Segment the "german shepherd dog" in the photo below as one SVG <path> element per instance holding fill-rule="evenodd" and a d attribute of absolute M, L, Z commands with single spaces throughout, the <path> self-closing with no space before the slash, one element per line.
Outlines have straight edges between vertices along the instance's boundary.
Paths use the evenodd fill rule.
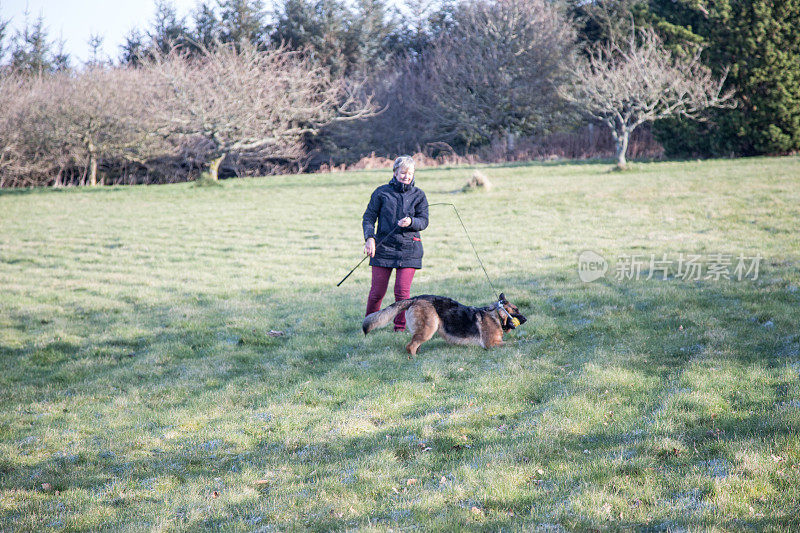
<path fill-rule="evenodd" d="M 365 317 L 361 328 L 365 335 L 374 329 L 387 325 L 399 312 L 406 311 L 406 326 L 412 334 L 412 338 L 405 348 L 411 356 L 416 355 L 419 346 L 430 339 L 437 331 L 447 341 L 454 344 L 476 344 L 486 349 L 503 345 L 503 333 L 527 321 L 516 306 L 508 302 L 503 293 L 495 304 L 480 308 L 467 306 L 447 297 L 432 295 L 422 295 L 397 302 L 382 310 L 372 313 Z"/>

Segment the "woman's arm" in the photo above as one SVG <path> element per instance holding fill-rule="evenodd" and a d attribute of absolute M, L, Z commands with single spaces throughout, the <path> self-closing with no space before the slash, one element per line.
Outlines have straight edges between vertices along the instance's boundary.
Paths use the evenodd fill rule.
<path fill-rule="evenodd" d="M 381 200 L 377 190 L 372 193 L 370 200 L 362 218 L 362 223 L 364 238 L 365 241 L 371 238 L 375 239 L 375 225 L 381 205 Z"/>
<path fill-rule="evenodd" d="M 427 228 L 429 219 L 428 210 L 428 202 L 424 193 L 422 193 L 422 198 L 415 207 L 415 213 L 413 217 L 411 217 L 411 223 L 408 227 L 415 231 L 422 231 Z"/>

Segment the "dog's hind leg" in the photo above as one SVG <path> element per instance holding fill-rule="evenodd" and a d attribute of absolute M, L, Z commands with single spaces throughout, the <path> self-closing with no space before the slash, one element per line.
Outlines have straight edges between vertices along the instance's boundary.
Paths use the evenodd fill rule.
<path fill-rule="evenodd" d="M 406 350 L 411 356 L 415 356 L 417 352 L 420 345 L 430 339 L 436 331 L 436 328 L 431 328 L 423 331 L 419 331 L 414 334 L 410 342 L 406 346 Z"/>
<path fill-rule="evenodd" d="M 437 331 L 439 324 L 438 316 L 434 313 L 426 312 L 425 306 L 413 306 L 407 313 L 407 325 L 412 333 L 412 339 L 406 346 L 406 351 L 412 356 L 416 355 L 420 345 L 430 339 Z"/>

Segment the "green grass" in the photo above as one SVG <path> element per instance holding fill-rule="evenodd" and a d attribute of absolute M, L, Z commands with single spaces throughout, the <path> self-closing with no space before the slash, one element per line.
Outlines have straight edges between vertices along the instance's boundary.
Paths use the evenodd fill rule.
<path fill-rule="evenodd" d="M 453 347 L 435 337 L 410 361 L 402 349 L 408 337 L 384 329 L 364 338 L 360 331 L 370 274 L 364 266 L 339 288 L 334 285 L 361 257 L 360 218 L 370 193 L 389 176 L 375 171 L 228 181 L 221 187 L 197 188 L 190 184 L 86 190 L 4 192 L 0 200 L 0 530 L 295 530 L 469 529 L 474 530 L 797 530 L 800 526 L 800 237 L 800 158 L 639 164 L 629 173 L 611 173 L 603 163 L 486 166 L 493 191 L 459 194 L 471 171 L 465 168 L 418 170 L 417 179 L 431 202 L 456 202 L 494 282 L 530 319 L 501 348 Z M 423 234 L 426 255 L 411 292 L 442 294 L 476 306 L 491 303 L 492 294 L 450 207 L 431 207 L 431 226 Z M 757 281 L 615 280 L 613 274 L 615 256 L 715 252 L 764 256 Z M 577 254 L 592 249 L 612 262 L 607 278 L 586 285 L 577 278 Z"/>

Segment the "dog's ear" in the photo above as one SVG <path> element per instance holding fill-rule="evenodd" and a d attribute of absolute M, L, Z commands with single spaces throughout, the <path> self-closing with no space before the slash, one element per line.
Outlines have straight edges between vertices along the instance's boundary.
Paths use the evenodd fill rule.
<path fill-rule="evenodd" d="M 499 298 L 500 302 L 505 303 L 507 303 L 506 297 L 505 297 L 504 293 L 501 293 L 499 296 Z"/>

